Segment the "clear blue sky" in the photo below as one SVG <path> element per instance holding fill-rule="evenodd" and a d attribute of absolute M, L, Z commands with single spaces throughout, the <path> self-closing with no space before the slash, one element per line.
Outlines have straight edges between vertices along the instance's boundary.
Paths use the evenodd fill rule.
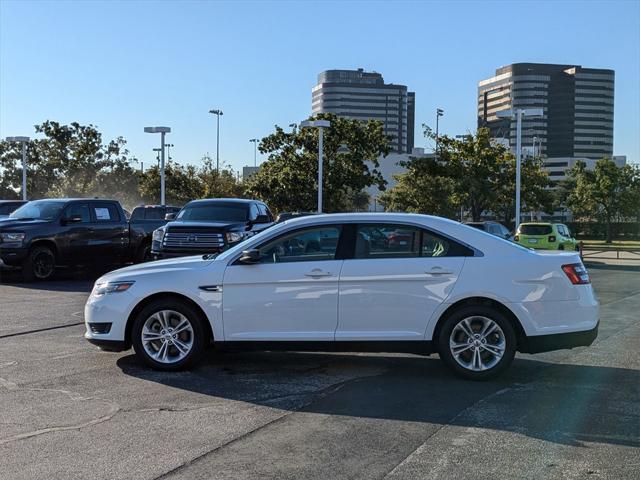
<path fill-rule="evenodd" d="M 387 82 L 406 84 L 416 92 L 416 146 L 424 146 L 420 124 L 433 123 L 436 106 L 445 109 L 440 131 L 453 135 L 475 130 L 477 81 L 492 75 L 498 66 L 516 62 L 572 63 L 616 70 L 614 154 L 626 154 L 631 161 L 640 162 L 640 1 L 398 2 L 283 2 L 73 1 L 69 2 L 0 0 L 0 135 L 33 135 L 33 125 L 47 119 L 96 124 L 107 139 L 123 135 L 135 157 L 147 164 L 156 158 L 152 151 L 159 141 L 158 135 L 143 134 L 144 125 L 167 125 L 173 129 L 167 140 L 175 144 L 171 156 L 182 163 L 197 163 L 204 153 L 215 154 L 215 118 L 207 113 L 210 108 L 221 108 L 221 159 L 237 169 L 253 162 L 253 145 L 247 140 L 268 134 L 276 123 L 284 127 L 308 117 L 312 90 L 318 72 L 334 68 L 364 68 L 382 73 Z"/>

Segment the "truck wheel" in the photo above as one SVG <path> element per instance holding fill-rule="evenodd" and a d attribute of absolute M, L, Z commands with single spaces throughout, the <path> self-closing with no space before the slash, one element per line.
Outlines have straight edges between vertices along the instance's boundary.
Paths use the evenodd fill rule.
<path fill-rule="evenodd" d="M 136 263 L 140 263 L 147 262 L 153 260 L 153 257 L 151 253 L 151 246 L 149 243 L 145 243 L 139 247 L 136 257 Z"/>
<path fill-rule="evenodd" d="M 32 281 L 36 280 L 41 281 L 50 279 L 55 274 L 55 255 L 49 247 L 43 246 L 36 246 L 30 250 L 28 257 L 23 263 L 22 268 L 22 272 L 23 278 L 27 281 Z"/>

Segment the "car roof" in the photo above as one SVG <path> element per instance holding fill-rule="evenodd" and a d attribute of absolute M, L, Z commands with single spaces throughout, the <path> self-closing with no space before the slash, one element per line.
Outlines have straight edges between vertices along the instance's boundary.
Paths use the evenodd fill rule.
<path fill-rule="evenodd" d="M 188 204 L 211 203 L 219 202 L 230 203 L 242 203 L 246 204 L 255 203 L 265 203 L 259 200 L 250 199 L 230 198 L 212 198 L 208 199 L 199 199 L 188 202 Z"/>
<path fill-rule="evenodd" d="M 0 200 L 0 204 L 4 204 L 19 203 L 27 203 L 27 201 L 21 200 Z"/>

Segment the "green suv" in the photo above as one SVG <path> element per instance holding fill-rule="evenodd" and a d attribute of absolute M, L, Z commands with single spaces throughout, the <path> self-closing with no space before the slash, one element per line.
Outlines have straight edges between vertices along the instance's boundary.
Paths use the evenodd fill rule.
<path fill-rule="evenodd" d="M 579 251 L 579 245 L 575 238 L 573 238 L 567 226 L 559 223 L 521 223 L 514 237 L 514 241 L 523 246 L 536 249 L 553 250 L 566 250 Z"/>

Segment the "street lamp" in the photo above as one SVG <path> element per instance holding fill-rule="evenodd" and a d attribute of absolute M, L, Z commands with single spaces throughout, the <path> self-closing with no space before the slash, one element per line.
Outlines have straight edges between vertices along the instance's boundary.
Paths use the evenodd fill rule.
<path fill-rule="evenodd" d="M 439 119 L 444 113 L 443 109 L 437 108 L 436 111 L 436 129 L 435 150 L 435 156 L 436 162 L 438 159 L 438 149 L 439 129 Z"/>
<path fill-rule="evenodd" d="M 522 147 L 521 143 L 522 131 L 522 117 L 542 117 L 544 112 L 542 108 L 530 108 L 528 109 L 510 109 L 496 112 L 496 116 L 499 118 L 505 118 L 516 119 L 516 201 L 515 224 L 515 229 L 517 229 L 520 223 L 520 206 L 521 200 L 520 195 L 521 173 L 521 161 Z"/>
<path fill-rule="evenodd" d="M 165 134 L 171 132 L 171 127 L 166 127 L 159 126 L 157 127 L 144 127 L 144 133 L 161 133 L 161 144 L 160 151 L 161 158 L 160 165 L 160 199 L 161 205 L 165 206 Z"/>
<path fill-rule="evenodd" d="M 26 156 L 27 144 L 30 140 L 30 137 L 22 136 L 17 136 L 13 137 L 6 137 L 6 142 L 18 142 L 22 143 L 22 199 L 27 202 L 27 167 Z"/>
<path fill-rule="evenodd" d="M 318 144 L 318 205 L 317 207 L 318 213 L 322 213 L 322 201 L 323 179 L 323 129 L 330 127 L 330 121 L 324 120 L 313 120 L 315 121 L 306 120 L 300 123 L 300 128 L 307 128 L 309 127 L 318 128 L 318 133 L 319 137 Z"/>
<path fill-rule="evenodd" d="M 209 110 L 209 113 L 217 116 L 216 140 L 216 171 L 219 172 L 219 134 L 220 118 L 223 114 L 222 110 L 216 109 L 211 109 L 213 110 Z"/>
<path fill-rule="evenodd" d="M 258 166 L 257 165 L 257 144 L 259 141 L 259 139 L 255 138 L 251 139 L 249 141 L 254 144 L 254 167 Z"/>

